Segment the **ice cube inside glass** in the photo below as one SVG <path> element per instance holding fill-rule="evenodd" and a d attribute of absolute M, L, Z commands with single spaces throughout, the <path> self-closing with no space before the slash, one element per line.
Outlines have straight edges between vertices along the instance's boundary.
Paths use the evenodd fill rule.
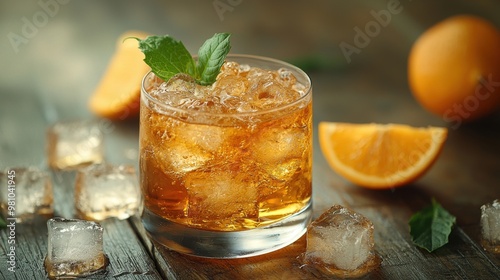
<path fill-rule="evenodd" d="M 165 246 L 183 253 L 205 257 L 234 258 L 263 254 L 286 246 L 304 234 L 311 217 L 312 121 L 312 92 L 310 80 L 304 72 L 289 64 L 274 59 L 243 55 L 229 55 L 214 84 L 210 86 L 201 86 L 185 75 L 176 75 L 168 81 L 163 81 L 152 73 L 147 74 L 143 81 L 141 98 L 140 133 L 140 178 L 144 201 L 143 223 L 150 236 Z"/>
<path fill-rule="evenodd" d="M 80 218 L 98 221 L 113 217 L 120 219 L 125 219 L 137 213 L 141 205 L 141 195 L 139 187 L 139 182 L 135 170 L 132 166 L 120 165 L 113 165 L 106 163 L 95 164 L 78 170 L 76 177 L 74 200 L 77 213 Z"/>
<path fill-rule="evenodd" d="M 96 122 L 88 120 L 80 120 L 76 121 L 70 121 L 54 123 L 47 131 L 47 149 L 48 163 L 51 168 L 58 170 L 65 170 L 74 169 L 94 163 L 99 163 L 103 161 L 103 133 Z"/>
<path fill-rule="evenodd" d="M 104 268 L 107 264 L 107 258 L 104 253 L 103 248 L 103 229 L 97 222 L 74 219 L 66 219 L 58 217 L 48 220 L 47 224 L 48 230 L 48 248 L 47 255 L 45 259 L 45 267 L 49 277 L 60 277 L 83 276 L 94 273 Z"/>
<path fill-rule="evenodd" d="M 9 218 L 16 218 L 16 222 L 23 222 L 32 220 L 39 216 L 46 218 L 53 216 L 53 197 L 52 182 L 48 173 L 36 167 L 21 167 L 19 168 L 9 168 L 5 169 L 0 172 L 0 186 L 3 186 L 0 190 L 0 203 L 4 217 Z"/>

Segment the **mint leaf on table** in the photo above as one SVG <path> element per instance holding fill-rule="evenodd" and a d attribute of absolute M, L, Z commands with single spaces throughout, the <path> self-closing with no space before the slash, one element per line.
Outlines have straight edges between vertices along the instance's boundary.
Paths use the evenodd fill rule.
<path fill-rule="evenodd" d="M 174 75 L 182 73 L 187 74 L 194 78 L 197 83 L 201 85 L 209 85 L 214 82 L 226 57 L 230 49 L 230 42 L 229 40 L 230 34 L 226 33 L 216 33 L 213 37 L 209 39 L 203 44 L 198 53 L 198 61 L 196 62 L 181 41 L 178 41 L 168 35 L 162 36 L 150 36 L 143 40 L 135 38 L 139 43 L 139 49 L 144 53 L 145 57 L 144 62 L 150 66 L 153 73 L 167 82 Z"/>
<path fill-rule="evenodd" d="M 226 57 L 230 49 L 230 34 L 226 33 L 218 33 L 204 43 L 198 52 L 197 77 L 201 85 L 209 85 L 216 81 L 215 80 Z"/>
<path fill-rule="evenodd" d="M 434 199 L 432 199 L 432 204 L 429 206 L 414 214 L 410 219 L 409 223 L 412 240 L 414 244 L 431 252 L 439 248 L 448 243 L 448 237 L 451 232 L 452 228 L 456 221 L 456 218 L 447 211 Z"/>

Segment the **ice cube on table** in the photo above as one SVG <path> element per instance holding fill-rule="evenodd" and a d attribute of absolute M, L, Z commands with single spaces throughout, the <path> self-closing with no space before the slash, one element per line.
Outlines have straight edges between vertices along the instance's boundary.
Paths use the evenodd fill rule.
<path fill-rule="evenodd" d="M 17 222 L 23 222 L 32 220 L 38 216 L 51 217 L 53 214 L 53 197 L 52 182 L 49 174 L 35 167 L 23 167 L 19 168 L 8 168 L 0 171 L 0 204 L 5 218 L 15 218 Z"/>
<path fill-rule="evenodd" d="M 58 170 L 75 169 L 79 167 L 95 163 L 99 163 L 103 161 L 103 135 L 97 123 L 90 121 L 70 121 L 66 122 L 60 122 L 53 125 L 47 130 L 47 143 L 48 163 L 51 168 Z"/>
<path fill-rule="evenodd" d="M 121 219 L 125 219 L 136 214 L 139 210 L 141 203 L 141 196 L 138 179 L 134 167 L 123 165 L 115 166 L 107 163 L 91 165 L 78 170 L 76 177 L 74 201 L 75 199 L 75 208 L 80 218 L 92 220 L 103 220 L 107 218 L 114 217 Z"/>
<path fill-rule="evenodd" d="M 351 210 L 339 205 L 335 205 L 322 214 L 318 219 L 312 222 L 307 231 L 307 248 L 303 258 L 303 262 L 324 273 L 340 277 L 359 277 L 366 274 L 379 265 L 379 259 L 374 250 L 373 224 L 365 217 Z"/>
<path fill-rule="evenodd" d="M 500 200 L 494 200 L 493 202 L 481 206 L 481 217 L 480 221 L 482 236 L 482 244 L 485 249 L 494 253 L 500 253 Z"/>
<path fill-rule="evenodd" d="M 47 224 L 48 230 L 48 250 L 44 264 L 49 277 L 67 277 L 88 275 L 96 272 L 102 269 L 107 265 L 108 261 L 103 251 L 103 228 L 96 222 L 74 219 L 54 218 L 48 220 Z"/>

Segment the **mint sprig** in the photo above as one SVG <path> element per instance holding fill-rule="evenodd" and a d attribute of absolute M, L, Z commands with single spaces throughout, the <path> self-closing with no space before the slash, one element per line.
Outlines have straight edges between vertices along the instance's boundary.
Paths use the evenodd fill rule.
<path fill-rule="evenodd" d="M 229 39 L 230 35 L 226 33 L 218 33 L 211 38 L 206 41 L 199 49 L 198 53 L 197 76 L 194 78 L 202 85 L 209 85 L 216 81 L 215 80 L 226 57 L 230 49 L 230 43 Z"/>
<path fill-rule="evenodd" d="M 214 82 L 227 55 L 230 49 L 230 34 L 226 33 L 216 33 L 213 37 L 207 40 L 201 47 L 198 52 L 198 59 L 196 62 L 181 41 L 178 41 L 168 35 L 162 36 L 150 36 L 143 40 L 135 38 L 139 43 L 139 49 L 144 53 L 145 57 L 144 62 L 150 66 L 153 73 L 167 82 L 174 75 L 182 73 L 192 76 L 199 85 L 210 85 Z"/>
<path fill-rule="evenodd" d="M 431 252 L 439 248 L 448 243 L 448 237 L 451 232 L 452 228 L 456 221 L 456 218 L 447 211 L 433 198 L 431 205 L 414 214 L 410 219 L 409 223 L 412 240 L 414 244 Z"/>

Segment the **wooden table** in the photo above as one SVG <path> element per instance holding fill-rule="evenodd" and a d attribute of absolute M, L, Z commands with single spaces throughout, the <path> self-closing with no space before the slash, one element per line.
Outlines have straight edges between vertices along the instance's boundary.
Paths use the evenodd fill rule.
<path fill-rule="evenodd" d="M 0 87 L 0 168 L 29 165 L 46 168 L 45 151 L 45 128 L 59 120 L 96 118 L 87 110 L 86 103 L 102 74 L 113 52 L 116 38 L 127 29 L 138 29 L 157 34 L 169 33 L 184 41 L 189 50 L 195 52 L 203 40 L 216 32 L 225 31 L 233 33 L 233 52 L 258 54 L 288 60 L 304 57 L 314 86 L 314 127 L 321 121 L 404 123 L 416 126 L 450 126 L 445 121 L 424 111 L 412 98 L 406 81 L 406 59 L 412 43 L 422 31 L 445 17 L 459 13 L 479 14 L 500 26 L 500 4 L 496 1 L 402 1 L 386 26 L 381 28 L 358 53 L 351 55 L 349 64 L 339 48 L 340 42 L 354 43 L 355 27 L 363 28 L 374 19 L 371 11 L 388 10 L 386 1 L 358 1 L 354 3 L 320 0 L 305 2 L 276 1 L 256 3 L 249 1 L 127 1 L 89 2 L 85 1 L 51 2 L 52 6 L 43 8 L 40 3 L 9 2 L 0 4 L 0 21 L 2 40 Z M 328 167 L 322 155 L 315 134 L 313 185 L 315 218 L 334 203 L 348 206 L 369 218 L 375 225 L 376 252 L 383 259 L 380 267 L 365 279 L 500 279 L 500 257 L 483 250 L 480 245 L 480 206 L 500 196 L 500 116 L 497 114 L 480 122 L 449 130 L 448 140 L 440 157 L 431 170 L 414 184 L 393 190 L 375 191 L 359 188 L 342 179 Z M 153 244 L 146 238 L 139 217 L 122 221 L 111 219 L 101 223 L 104 227 L 104 248 L 110 260 L 106 271 L 93 277 L 101 279 L 321 279 L 326 277 L 318 273 L 302 268 L 296 257 L 305 250 L 305 237 L 279 251 L 258 257 L 232 260 L 212 260 L 184 256 Z M 16 225 L 16 273 L 6 271 L 7 229 L 0 230 L 0 279 L 46 279 L 43 263 L 47 250 L 47 230 L 44 220 Z M 407 224 L 411 215 L 429 203 L 434 196 L 447 210 L 457 217 L 457 225 L 453 230 L 448 244 L 431 254 L 412 245 Z M 100 120 L 105 128 L 107 161 L 137 166 L 138 134 L 138 120 L 120 123 Z M 54 184 L 56 216 L 74 217 L 72 199 L 75 173 L 51 172 Z M 29 32 L 26 21 L 35 25 L 22 43 L 15 44 L 4 38 Z M 226 10 L 215 10 L 214 4 L 231 3 Z M 287 4 L 284 13 L 279 6 Z"/>

